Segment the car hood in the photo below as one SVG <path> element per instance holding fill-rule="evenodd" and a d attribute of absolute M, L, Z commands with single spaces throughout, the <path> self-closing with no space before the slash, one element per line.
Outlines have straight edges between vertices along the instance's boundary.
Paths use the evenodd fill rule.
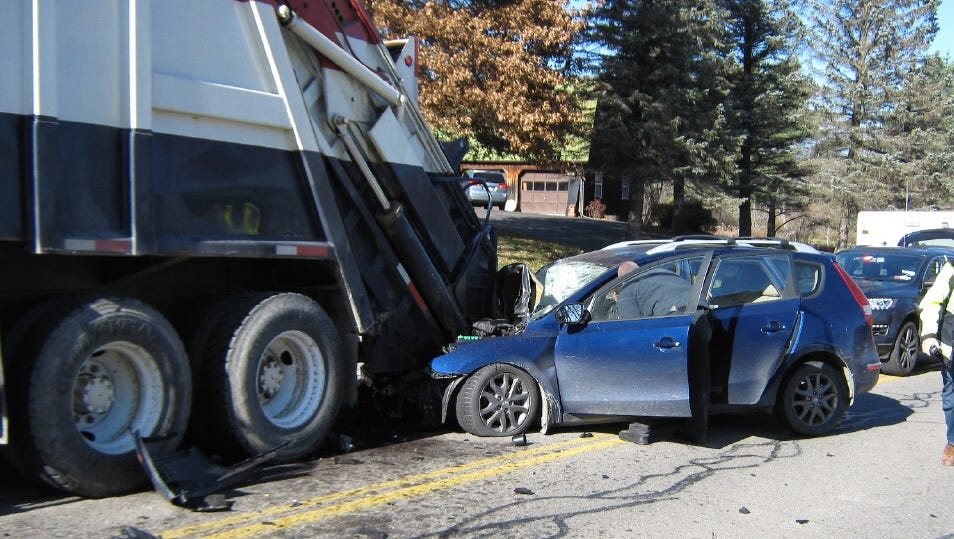
<path fill-rule="evenodd" d="M 884 281 L 859 279 L 855 281 L 864 293 L 866 297 L 879 297 L 903 299 L 918 297 L 918 291 L 913 282 L 903 283 L 897 283 L 889 281 Z"/>

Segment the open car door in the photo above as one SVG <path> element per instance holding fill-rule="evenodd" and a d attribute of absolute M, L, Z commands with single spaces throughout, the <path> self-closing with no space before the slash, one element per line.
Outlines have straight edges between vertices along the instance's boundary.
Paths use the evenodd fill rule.
<path fill-rule="evenodd" d="M 596 292 L 588 303 L 589 321 L 584 324 L 564 326 L 554 346 L 555 363 L 564 412 L 573 415 L 613 415 L 691 417 L 688 361 L 691 332 L 700 318 L 698 308 L 701 289 L 700 268 L 706 268 L 710 254 L 671 260 L 641 268 L 610 283 Z M 641 304 L 642 312 L 631 307 L 634 302 Z"/>
<path fill-rule="evenodd" d="M 775 374 L 788 350 L 797 320 L 800 301 L 793 279 L 791 258 L 787 253 L 767 252 L 725 256 L 714 261 L 712 274 L 706 283 L 705 298 L 711 308 L 712 332 L 710 347 L 712 403 L 754 404 L 760 399 L 769 381 Z"/>

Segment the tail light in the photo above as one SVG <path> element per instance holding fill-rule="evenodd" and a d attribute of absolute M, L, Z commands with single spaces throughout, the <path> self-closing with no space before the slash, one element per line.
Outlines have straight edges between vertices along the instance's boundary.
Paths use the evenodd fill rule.
<path fill-rule="evenodd" d="M 864 314 L 866 322 L 869 327 L 873 325 L 872 308 L 863 292 L 854 281 L 837 262 L 832 264 L 851 292 L 853 297 L 861 308 Z"/>
<path fill-rule="evenodd" d="M 499 188 L 503 189 L 507 189 L 508 187 L 507 183 L 504 181 L 502 181 L 498 183 Z"/>

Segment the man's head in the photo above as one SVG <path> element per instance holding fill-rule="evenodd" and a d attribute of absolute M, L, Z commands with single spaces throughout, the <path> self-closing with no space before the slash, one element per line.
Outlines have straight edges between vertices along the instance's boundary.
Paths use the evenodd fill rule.
<path fill-rule="evenodd" d="M 638 264 L 632 261 L 626 261 L 621 263 L 618 269 L 617 274 L 619 278 L 629 273 L 638 268 Z"/>

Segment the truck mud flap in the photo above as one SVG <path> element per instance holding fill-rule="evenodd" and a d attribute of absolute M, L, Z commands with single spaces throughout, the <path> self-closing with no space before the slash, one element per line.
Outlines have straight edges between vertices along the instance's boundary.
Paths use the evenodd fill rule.
<path fill-rule="evenodd" d="M 226 501 L 224 496 L 220 491 L 245 481 L 255 474 L 258 467 L 275 457 L 278 451 L 292 442 L 287 442 L 229 467 L 220 466 L 209 459 L 195 447 L 166 454 L 158 454 L 167 438 L 142 438 L 136 433 L 135 438 L 137 457 L 150 479 L 156 491 L 175 505 L 197 511 L 230 511 L 232 501 Z"/>

